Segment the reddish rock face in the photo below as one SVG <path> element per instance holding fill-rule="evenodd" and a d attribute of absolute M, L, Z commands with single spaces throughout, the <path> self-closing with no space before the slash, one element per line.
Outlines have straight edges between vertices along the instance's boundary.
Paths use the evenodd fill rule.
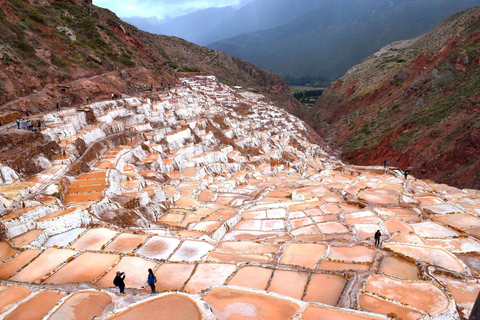
<path fill-rule="evenodd" d="M 478 156 L 480 149 L 480 121 L 478 117 L 480 106 L 475 81 L 480 70 L 477 57 L 472 57 L 471 53 L 478 41 L 478 32 L 476 25 L 480 10 L 473 8 L 453 17 L 419 39 L 392 44 L 365 60 L 326 90 L 306 120 L 322 137 L 342 150 L 344 160 L 359 165 L 382 165 L 385 158 L 390 166 L 398 166 L 404 170 L 410 168 L 414 175 L 463 188 L 480 188 L 480 162 Z"/>

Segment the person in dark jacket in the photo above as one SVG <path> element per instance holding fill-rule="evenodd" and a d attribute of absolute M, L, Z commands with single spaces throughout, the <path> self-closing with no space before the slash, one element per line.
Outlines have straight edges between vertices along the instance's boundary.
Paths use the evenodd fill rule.
<path fill-rule="evenodd" d="M 380 230 L 377 230 L 375 234 L 375 247 L 378 247 L 380 243 L 380 240 L 381 234 Z"/>
<path fill-rule="evenodd" d="M 151 288 L 151 293 L 156 293 L 155 288 L 155 284 L 157 280 L 154 274 L 153 273 L 152 269 L 148 269 L 148 284 Z"/>
<path fill-rule="evenodd" d="M 120 293 L 120 294 L 124 294 L 125 285 L 124 281 L 125 277 L 125 273 L 123 272 L 117 271 L 116 276 L 113 283 L 114 283 L 114 285 L 119 287 Z"/>
<path fill-rule="evenodd" d="M 17 129 L 20 129 L 20 120 L 18 118 L 16 119 Z"/>

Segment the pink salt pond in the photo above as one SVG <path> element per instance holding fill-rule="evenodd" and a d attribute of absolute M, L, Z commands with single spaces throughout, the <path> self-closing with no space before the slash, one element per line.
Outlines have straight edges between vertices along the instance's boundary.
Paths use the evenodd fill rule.
<path fill-rule="evenodd" d="M 394 303 L 389 301 L 373 295 L 366 293 L 361 293 L 358 297 L 359 304 L 363 310 L 365 310 L 386 315 L 391 314 L 395 314 L 398 319 L 409 320 L 416 320 L 421 318 L 427 315 L 426 313 L 415 309 L 411 307 L 400 305 L 402 304 Z"/>
<path fill-rule="evenodd" d="M 384 257 L 380 265 L 379 272 L 392 276 L 409 280 L 418 280 L 418 269 L 415 265 L 410 263 L 406 261 L 401 260 L 394 257 Z"/>
<path fill-rule="evenodd" d="M 427 238 L 446 238 L 454 236 L 458 236 L 459 234 L 451 229 L 430 221 L 425 221 L 419 223 L 411 224 L 416 233 L 421 236 Z"/>
<path fill-rule="evenodd" d="M 0 265 L 0 278 L 5 279 L 9 278 L 10 276 L 33 260 L 35 257 L 41 253 L 41 250 L 27 250 L 20 253 L 12 259 Z"/>
<path fill-rule="evenodd" d="M 218 252 L 233 253 L 237 252 L 252 253 L 274 253 L 278 251 L 279 247 L 277 244 L 264 244 L 255 242 L 247 241 L 222 241 L 214 250 Z"/>
<path fill-rule="evenodd" d="M 190 277 L 194 269 L 195 265 L 191 264 L 186 264 L 166 263 L 161 265 L 159 269 L 155 273 L 156 278 L 157 276 L 156 290 L 160 292 L 165 291 L 172 291 L 176 290 L 178 291 L 182 290 L 185 284 Z"/>
<path fill-rule="evenodd" d="M 266 320 L 284 320 L 291 319 L 300 307 L 295 303 L 285 299 L 277 298 L 265 294 L 249 292 L 230 288 L 216 288 L 207 293 L 203 299 L 211 307 L 214 314 L 218 319 L 231 320 L 253 319 Z"/>
<path fill-rule="evenodd" d="M 170 258 L 170 261 L 195 261 L 204 260 L 208 254 L 215 247 L 208 243 L 201 241 L 197 241 L 185 240 L 181 245 Z"/>
<path fill-rule="evenodd" d="M 364 289 L 367 292 L 373 293 L 378 295 L 427 312 L 428 313 L 433 316 L 443 312 L 448 307 L 449 301 L 446 295 L 436 286 L 428 282 L 421 281 L 415 282 L 411 282 L 402 280 L 398 280 L 385 276 L 377 275 L 369 278 L 366 283 Z"/>
<path fill-rule="evenodd" d="M 267 285 L 272 275 L 272 270 L 267 268 L 251 266 L 246 266 L 237 271 L 235 275 L 228 284 L 231 285 L 241 286 L 250 288 L 262 290 L 266 290 Z"/>
<path fill-rule="evenodd" d="M 384 245 L 384 247 L 393 251 L 409 257 L 418 261 L 420 261 L 440 267 L 450 270 L 458 272 L 465 272 L 466 270 L 464 266 L 455 256 L 448 252 L 442 249 L 421 246 L 401 244 L 396 244 L 393 243 Z"/>
<path fill-rule="evenodd" d="M 59 301 L 66 295 L 52 291 L 45 290 L 38 293 L 31 299 L 21 304 L 12 312 L 7 315 L 4 319 L 7 320 L 15 320 L 19 319 L 26 320 L 40 320 L 44 318 L 50 310 L 54 308 Z"/>
<path fill-rule="evenodd" d="M 308 279 L 308 273 L 304 272 L 291 271 L 283 270 L 275 270 L 269 288 L 268 286 L 268 291 L 277 293 L 283 295 L 289 296 L 296 299 L 301 299 L 303 295 L 305 287 L 307 283 Z"/>
<path fill-rule="evenodd" d="M 326 234 L 345 233 L 349 232 L 349 231 L 346 227 L 341 224 L 337 222 L 327 222 L 323 223 L 318 223 L 317 226 L 320 230 L 322 233 Z"/>
<path fill-rule="evenodd" d="M 130 253 L 143 243 L 148 236 L 146 235 L 125 234 L 121 234 L 113 240 L 103 251 L 111 251 L 121 253 Z"/>
<path fill-rule="evenodd" d="M 30 290 L 24 288 L 13 286 L 10 287 L 0 286 L 0 314 L 1 314 L 8 310 L 11 306 L 27 297 L 30 293 Z"/>
<path fill-rule="evenodd" d="M 75 293 L 68 297 L 61 305 L 48 319 L 51 320 L 63 320 L 68 319 L 75 320 L 92 319 L 101 316 L 105 309 L 112 301 L 111 296 L 103 292 L 87 291 Z"/>
<path fill-rule="evenodd" d="M 448 286 L 448 288 L 452 294 L 457 304 L 465 308 L 464 316 L 468 317 L 478 295 L 480 291 L 480 284 L 475 282 L 470 282 L 462 281 L 455 279 L 439 275 L 435 276 L 443 283 Z"/>
<path fill-rule="evenodd" d="M 14 246 L 19 247 L 19 248 L 29 244 L 34 240 L 38 238 L 43 232 L 43 230 L 39 229 L 34 229 L 25 233 L 10 240 Z"/>
<path fill-rule="evenodd" d="M 202 318 L 202 314 L 196 303 L 191 299 L 186 296 L 177 294 L 168 295 L 153 299 L 134 305 L 126 310 L 112 316 L 107 319 L 130 320 L 136 320 L 140 319 L 145 320 L 167 319 L 172 320 L 199 320 Z"/>
<path fill-rule="evenodd" d="M 303 298 L 304 301 L 313 302 L 317 302 L 330 305 L 332 306 L 336 306 L 345 287 L 347 281 L 344 277 L 335 275 L 325 274 L 315 274 L 314 272 L 311 276 L 305 296 Z"/>
<path fill-rule="evenodd" d="M 10 279 L 14 281 L 27 282 L 32 282 L 38 280 L 53 271 L 68 259 L 76 254 L 77 252 L 72 250 L 62 249 L 54 249 L 52 248 L 45 251 L 37 258 L 21 271 Z"/>
<path fill-rule="evenodd" d="M 372 262 L 374 253 L 373 249 L 363 246 L 339 247 L 335 246 L 331 246 L 328 256 L 329 259 L 345 262 L 368 263 Z"/>
<path fill-rule="evenodd" d="M 16 254 L 19 251 L 17 250 L 12 248 L 7 242 L 3 241 L 1 241 L 0 244 L 0 262 L 1 262 Z"/>
<path fill-rule="evenodd" d="M 325 245 L 320 244 L 298 243 L 289 243 L 284 251 L 284 253 L 280 261 L 281 264 L 297 265 L 309 268 L 313 268 L 325 253 L 327 248 Z"/>
<path fill-rule="evenodd" d="M 384 320 L 384 317 L 376 316 L 372 314 L 368 314 L 352 311 L 354 310 L 337 309 L 325 306 L 310 304 L 305 309 L 302 315 L 302 320 L 330 320 L 334 319 L 351 320 Z"/>
<path fill-rule="evenodd" d="M 191 277 L 186 285 L 184 290 L 189 293 L 198 293 L 201 291 L 211 287 L 215 287 L 223 285 L 229 276 L 236 270 L 236 265 L 226 264 L 205 263 L 203 264 L 199 264 L 193 275 Z"/>
<path fill-rule="evenodd" d="M 118 232 L 103 228 L 99 228 L 97 229 L 91 229 L 81 236 L 71 247 L 78 250 L 101 250 L 105 244 L 113 238 Z"/>
<path fill-rule="evenodd" d="M 126 287 L 139 289 L 145 286 L 148 276 L 147 270 L 150 269 L 155 270 L 158 264 L 154 262 L 145 260 L 137 257 L 122 257 L 119 263 L 113 268 L 104 276 L 96 282 L 96 285 L 103 287 L 113 287 L 113 281 L 116 275 L 116 271 L 125 272 L 126 277 L 125 280 Z"/>
<path fill-rule="evenodd" d="M 105 254 L 99 254 L 86 252 L 64 266 L 44 282 L 50 284 L 78 283 L 92 281 L 99 277 L 101 275 L 117 261 L 119 257 L 117 255 Z"/>

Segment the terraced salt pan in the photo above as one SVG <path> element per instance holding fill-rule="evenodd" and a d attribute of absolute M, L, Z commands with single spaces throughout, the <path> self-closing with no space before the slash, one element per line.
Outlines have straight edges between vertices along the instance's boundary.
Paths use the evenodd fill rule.
<path fill-rule="evenodd" d="M 480 219 L 477 218 L 472 215 L 468 214 L 462 214 L 459 213 L 455 214 L 449 214 L 449 215 L 433 217 L 432 219 L 443 223 L 450 226 L 455 227 L 459 229 L 464 229 L 469 228 L 476 227 L 480 226 Z"/>
<path fill-rule="evenodd" d="M 309 304 L 305 309 L 302 315 L 302 320 L 329 320 L 333 319 L 352 320 L 380 320 L 385 318 L 378 315 L 359 313 L 349 310 L 340 309 L 336 309 L 324 306 Z"/>
<path fill-rule="evenodd" d="M 63 247 L 67 246 L 76 239 L 81 234 L 87 229 L 85 228 L 76 228 L 66 232 L 50 237 L 44 245 L 46 247 L 50 247 L 54 246 Z"/>
<path fill-rule="evenodd" d="M 10 279 L 14 281 L 27 282 L 32 282 L 40 279 L 44 276 L 55 270 L 57 268 L 68 259 L 78 253 L 76 251 L 65 249 L 55 249 L 51 248 L 46 250 L 39 256 L 21 271 Z"/>
<path fill-rule="evenodd" d="M 284 253 L 280 261 L 281 264 L 293 265 L 297 265 L 309 268 L 313 268 L 325 253 L 327 248 L 325 245 L 320 244 L 298 243 L 289 243 L 284 251 Z"/>
<path fill-rule="evenodd" d="M 370 248 L 363 246 L 355 246 L 345 247 L 335 246 L 331 246 L 327 258 L 335 260 L 352 262 L 361 263 L 369 263 L 373 261 L 374 250 Z"/>
<path fill-rule="evenodd" d="M 50 320 L 63 320 L 68 319 L 75 320 L 92 319 L 101 316 L 105 309 L 112 301 L 111 296 L 103 292 L 86 291 L 82 292 L 78 292 L 71 295 L 47 318 Z"/>
<path fill-rule="evenodd" d="M 261 267 L 249 266 L 245 266 L 236 272 L 235 276 L 227 283 L 231 286 L 239 286 L 256 289 L 262 290 L 266 290 L 267 285 L 272 275 L 273 270 L 267 268 Z"/>
<path fill-rule="evenodd" d="M 366 293 L 361 293 L 358 297 L 359 304 L 363 310 L 369 311 L 373 312 L 387 315 L 391 314 L 395 314 L 397 318 L 408 320 L 415 320 L 420 319 L 426 315 L 426 313 L 416 310 L 410 307 L 404 306 L 400 304 L 395 304 L 389 301 L 380 298 L 376 296 L 370 295 Z"/>
<path fill-rule="evenodd" d="M 19 270 L 31 261 L 38 255 L 43 251 L 40 250 L 27 250 L 20 253 L 12 259 L 0 265 L 0 278 L 5 279 L 9 277 L 14 273 Z"/>
<path fill-rule="evenodd" d="M 75 242 L 71 247 L 77 250 L 94 250 L 98 251 L 103 249 L 102 247 L 115 236 L 118 232 L 105 228 L 100 228 L 96 229 L 90 229 Z"/>
<path fill-rule="evenodd" d="M 214 248 L 215 252 L 233 253 L 237 252 L 252 253 L 273 253 L 278 252 L 279 246 L 275 244 L 264 244 L 255 242 L 247 241 L 223 241 Z"/>
<path fill-rule="evenodd" d="M 13 245 L 19 248 L 29 244 L 40 236 L 43 232 L 43 230 L 39 229 L 34 229 L 25 233 L 10 240 Z"/>
<path fill-rule="evenodd" d="M 116 275 L 116 271 L 125 272 L 126 277 L 125 282 L 127 288 L 134 288 L 139 289 L 145 286 L 147 282 L 148 276 L 148 269 L 154 270 L 158 267 L 158 263 L 147 261 L 143 259 L 136 257 L 130 257 L 122 257 L 119 263 L 113 268 L 104 276 L 99 280 L 95 284 L 101 287 L 113 287 L 113 281 Z"/>
<path fill-rule="evenodd" d="M 409 257 L 414 259 L 420 261 L 450 270 L 458 272 L 465 272 L 466 270 L 463 264 L 453 255 L 442 249 L 420 246 L 413 245 L 395 244 L 385 244 L 384 247 L 393 251 Z"/>
<path fill-rule="evenodd" d="M 124 233 L 122 233 L 111 242 L 103 251 L 111 251 L 121 253 L 130 253 L 146 240 L 147 235 L 139 235 Z"/>
<path fill-rule="evenodd" d="M 442 248 L 450 252 L 455 253 L 459 253 L 480 252 L 480 242 L 469 237 L 470 238 L 446 239 L 431 239 L 427 240 L 428 244 L 432 246 Z"/>
<path fill-rule="evenodd" d="M 190 277 L 196 265 L 190 264 L 164 263 L 158 269 L 155 273 L 155 275 L 157 278 L 156 289 L 158 292 L 167 291 L 178 291 L 182 290 L 185 284 Z"/>
<path fill-rule="evenodd" d="M 335 275 L 325 274 L 312 274 L 306 292 L 305 296 L 303 298 L 304 301 L 315 302 L 336 306 L 345 287 L 347 281 L 344 277 Z"/>
<path fill-rule="evenodd" d="M 223 285 L 229 276 L 236 270 L 236 265 L 226 264 L 204 263 L 206 264 L 199 264 L 191 277 L 187 283 L 185 287 L 184 291 L 190 293 L 197 293 L 201 291 L 211 287 L 215 287 Z"/>
<path fill-rule="evenodd" d="M 346 263 L 336 262 L 325 260 L 321 260 L 317 268 L 318 270 L 335 271 L 356 270 L 361 271 L 365 271 L 370 270 L 371 266 L 366 264 L 350 263 Z"/>
<path fill-rule="evenodd" d="M 1 262 L 16 254 L 19 251 L 11 247 L 8 243 L 4 241 L 0 241 L 0 262 Z"/>
<path fill-rule="evenodd" d="M 436 223 L 429 221 L 425 221 L 419 223 L 411 224 L 416 234 L 426 238 L 446 238 L 460 235 L 451 229 L 442 226 Z"/>
<path fill-rule="evenodd" d="M 59 293 L 52 291 L 45 290 L 38 293 L 31 299 L 21 304 L 12 312 L 7 315 L 4 319 L 7 320 L 16 320 L 20 319 L 25 320 L 40 320 L 44 318 L 50 310 L 54 308 L 57 303 L 63 298 L 65 297 L 65 294 Z"/>
<path fill-rule="evenodd" d="M 170 261 L 196 261 L 203 260 L 207 257 L 208 253 L 214 249 L 215 247 L 205 242 L 197 241 L 185 240 L 181 245 L 170 258 Z"/>
<path fill-rule="evenodd" d="M 266 291 L 278 293 L 282 295 L 289 296 L 296 299 L 301 299 L 303 295 L 305 286 L 306 286 L 308 279 L 308 273 L 304 272 L 291 271 L 285 270 L 275 270 L 270 285 Z"/>
<path fill-rule="evenodd" d="M 277 298 L 264 294 L 238 290 L 231 288 L 216 288 L 207 293 L 203 299 L 211 307 L 214 314 L 218 319 L 232 320 L 249 319 L 269 319 L 284 320 L 291 319 L 296 312 L 300 308 L 298 304 L 286 299 Z"/>
<path fill-rule="evenodd" d="M 467 317 L 469 316 L 472 309 L 479 293 L 480 293 L 480 283 L 475 282 L 471 282 L 461 281 L 451 278 L 440 275 L 436 275 L 435 277 L 448 287 L 454 298 L 457 304 L 465 308 L 464 316 Z"/>
<path fill-rule="evenodd" d="M 381 262 L 379 272 L 392 276 L 409 280 L 418 280 L 418 268 L 414 265 L 406 261 L 393 257 L 384 257 Z"/>
<path fill-rule="evenodd" d="M 106 319 L 131 320 L 136 320 L 140 319 L 151 320 L 163 319 L 182 320 L 198 320 L 202 319 L 202 314 L 196 303 L 191 299 L 185 296 L 176 294 L 170 294 L 134 305 L 125 310 Z"/>
<path fill-rule="evenodd" d="M 4 286 L 0 286 L 0 315 L 6 311 L 16 303 L 24 299 L 30 294 L 30 290 L 23 288 L 14 286 L 8 287 Z"/>
<path fill-rule="evenodd" d="M 46 284 L 54 284 L 77 283 L 92 281 L 99 277 L 101 275 L 108 269 L 113 266 L 120 256 L 108 254 L 101 254 L 86 252 L 77 257 L 59 270 L 45 281 Z"/>
<path fill-rule="evenodd" d="M 365 291 L 377 294 L 381 296 L 425 311 L 431 315 L 435 315 L 441 313 L 447 309 L 449 301 L 446 295 L 437 287 L 431 283 L 422 281 L 414 282 L 410 282 L 402 280 L 398 280 L 385 276 L 377 275 L 369 278 L 364 287 Z"/>

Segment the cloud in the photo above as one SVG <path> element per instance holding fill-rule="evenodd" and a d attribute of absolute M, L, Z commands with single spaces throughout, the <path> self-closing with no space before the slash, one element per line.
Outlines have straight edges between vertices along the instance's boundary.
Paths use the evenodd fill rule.
<path fill-rule="evenodd" d="M 189 13 L 195 11 L 205 9 L 212 7 L 237 6 L 252 1 L 238 0 L 93 0 L 94 4 L 101 7 L 106 8 L 114 12 L 121 17 L 156 17 L 161 20 L 171 18 Z"/>

